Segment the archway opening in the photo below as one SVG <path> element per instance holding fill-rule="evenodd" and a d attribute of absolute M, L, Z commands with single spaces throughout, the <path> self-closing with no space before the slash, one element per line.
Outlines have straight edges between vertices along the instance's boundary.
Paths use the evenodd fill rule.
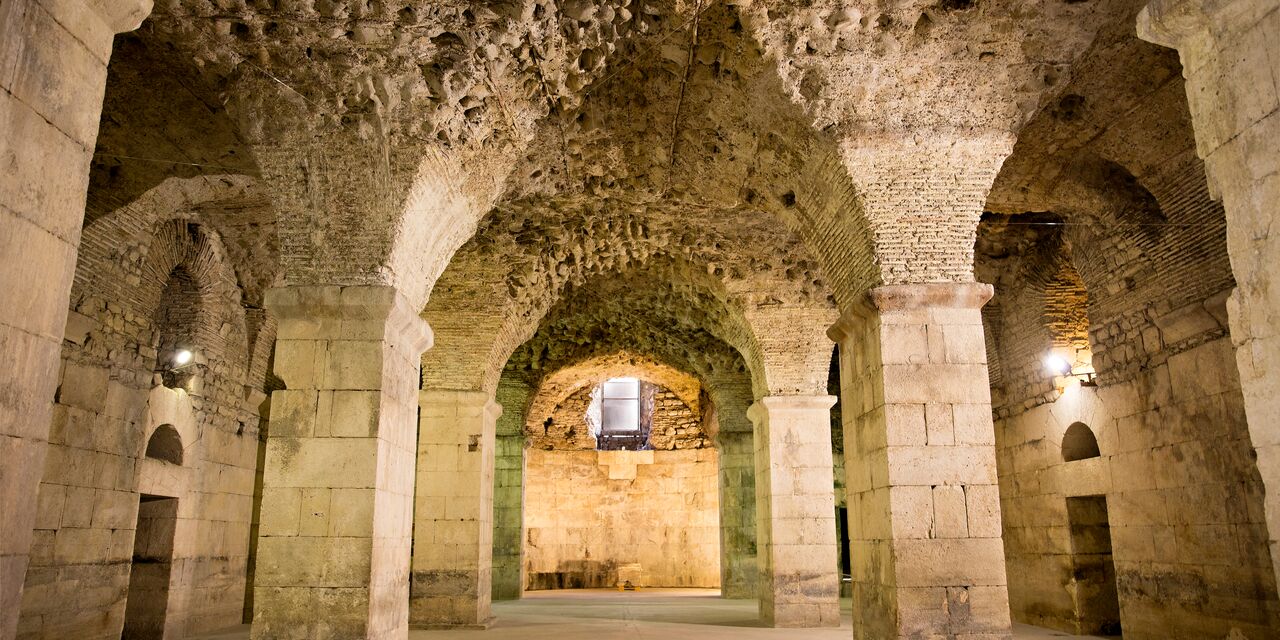
<path fill-rule="evenodd" d="M 153 317 L 153 321 L 157 337 L 155 370 L 159 373 L 164 386 L 175 389 L 188 387 L 196 372 L 193 350 L 196 340 L 196 330 L 200 313 L 201 303 L 199 287 L 191 273 L 183 265 L 177 265 L 170 273 Z"/>
<path fill-rule="evenodd" d="M 1084 635 L 1121 636 L 1120 608 L 1113 557 L 1106 497 L 1101 495 L 1066 498 L 1072 553 L 1072 578 L 1068 586 L 1074 603 L 1076 633 Z"/>
<path fill-rule="evenodd" d="M 547 422 L 532 416 L 525 428 L 531 442 L 524 459 L 524 590 L 691 587 L 712 588 L 720 587 L 720 550 L 718 453 L 704 427 L 703 412 L 667 387 L 635 377 L 609 377 L 597 384 L 586 384 L 556 404 Z"/>
<path fill-rule="evenodd" d="M 1075 422 L 1069 426 L 1064 435 L 1062 446 L 1062 453 L 1064 461 L 1069 462 L 1100 457 L 1100 452 L 1096 436 L 1088 426 L 1080 422 Z"/>
<path fill-rule="evenodd" d="M 166 637 L 166 629 L 177 517 L 178 499 L 145 494 L 141 494 L 131 564 L 122 640 L 159 640 Z"/>
<path fill-rule="evenodd" d="M 145 452 L 145 457 L 159 460 L 177 465 L 183 465 L 183 445 L 180 435 L 172 425 L 164 424 L 158 427 L 149 438 Z"/>

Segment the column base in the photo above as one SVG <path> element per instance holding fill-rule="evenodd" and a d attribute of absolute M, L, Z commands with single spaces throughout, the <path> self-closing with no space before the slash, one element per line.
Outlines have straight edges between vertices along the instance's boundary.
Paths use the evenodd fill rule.
<path fill-rule="evenodd" d="M 490 616 L 486 619 L 475 623 L 460 623 L 456 624 L 448 623 L 431 623 L 409 624 L 410 630 L 486 630 L 490 628 L 496 620 L 496 616 Z"/>
<path fill-rule="evenodd" d="M 766 626 L 776 628 L 832 628 L 840 626 L 840 614 L 838 602 L 824 602 L 820 603 L 800 603 L 775 606 L 772 615 L 767 615 L 765 611 L 761 610 L 761 620 Z"/>

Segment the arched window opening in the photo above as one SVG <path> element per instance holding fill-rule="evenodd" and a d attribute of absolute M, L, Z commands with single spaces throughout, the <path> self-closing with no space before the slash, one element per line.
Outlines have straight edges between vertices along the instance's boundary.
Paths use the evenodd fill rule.
<path fill-rule="evenodd" d="M 172 425 L 165 424 L 159 426 L 149 438 L 145 452 L 145 457 L 156 459 L 178 465 L 183 465 L 183 446 L 180 435 Z"/>
<path fill-rule="evenodd" d="M 587 420 L 597 438 L 597 448 L 601 450 L 641 450 L 647 447 L 653 407 L 653 397 L 652 386 L 632 377 L 620 377 L 607 380 L 592 391 L 592 401 L 587 410 Z"/>
<path fill-rule="evenodd" d="M 180 265 L 171 270 L 153 319 L 158 338 L 155 370 L 161 374 L 164 386 L 171 388 L 186 388 L 196 371 L 192 361 L 192 351 L 195 343 L 200 309 L 200 297 L 198 285 L 187 269 Z"/>
<path fill-rule="evenodd" d="M 1062 449 L 1064 461 L 1073 461 L 1099 457 L 1100 453 L 1096 437 L 1090 428 L 1081 422 L 1076 422 L 1069 426 L 1064 435 Z"/>

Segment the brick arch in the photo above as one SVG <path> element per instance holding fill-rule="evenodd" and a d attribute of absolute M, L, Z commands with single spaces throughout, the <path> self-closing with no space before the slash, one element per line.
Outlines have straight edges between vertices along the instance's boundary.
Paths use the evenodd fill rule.
<path fill-rule="evenodd" d="M 742 307 L 756 300 L 730 290 L 723 274 L 739 265 L 708 261 L 692 261 L 681 255 L 680 248 L 641 247 L 629 243 L 621 258 L 603 260 L 599 265 L 572 278 L 562 278 L 550 283 L 529 283 L 528 287 L 542 286 L 550 289 L 536 296 L 509 296 L 501 267 L 507 262 L 521 259 L 515 256 L 493 256 L 481 246 L 466 250 L 443 276 L 423 314 L 435 331 L 436 346 L 425 354 L 423 363 L 425 387 L 494 389 L 508 359 L 567 298 L 578 295 L 590 304 L 599 305 L 599 296 L 590 296 L 591 291 L 616 279 L 646 280 L 651 287 L 666 287 L 668 301 L 678 299 L 685 312 L 698 315 L 710 332 L 741 351 L 752 370 L 760 373 L 760 385 L 764 385 L 761 351 L 752 326 Z M 778 296 L 794 303 L 805 299 L 805 295 L 786 286 L 795 286 L 773 281 L 772 288 Z M 814 302 L 807 303 L 821 308 L 831 306 L 825 300 Z M 527 251 L 549 250 L 533 242 Z"/>
<path fill-rule="evenodd" d="M 82 304 L 113 305 L 135 321 L 122 323 L 140 345 L 156 345 L 155 321 L 162 304 L 186 305 L 192 312 L 193 328 L 189 336 L 205 358 L 230 367 L 237 377 L 248 373 L 250 349 L 246 318 L 244 282 L 274 280 L 273 264 L 243 264 L 243 258 L 253 251 L 247 245 L 239 248 L 239 261 L 233 260 L 220 228 L 230 228 L 232 237 L 239 238 L 242 230 L 221 216 L 220 205 L 254 202 L 269 208 L 269 202 L 258 190 L 254 179 L 244 176 L 210 176 L 186 179 L 170 178 L 122 208 L 93 221 L 84 231 L 71 300 L 73 309 Z M 165 291 L 176 268 L 187 276 L 195 300 L 165 300 Z"/>

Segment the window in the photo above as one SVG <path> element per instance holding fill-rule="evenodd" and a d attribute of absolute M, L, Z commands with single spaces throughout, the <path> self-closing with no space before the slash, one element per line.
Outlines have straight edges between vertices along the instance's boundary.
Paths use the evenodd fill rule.
<path fill-rule="evenodd" d="M 635 378 L 613 378 L 603 383 L 602 398 L 602 416 L 601 425 L 603 434 L 633 434 L 639 431 L 640 426 L 639 403 L 640 397 L 639 380 Z"/>
<path fill-rule="evenodd" d="M 1064 461 L 1073 461 L 1099 457 L 1100 452 L 1095 435 L 1089 427 L 1082 423 L 1076 422 L 1069 426 L 1064 435 L 1062 448 Z"/>
<path fill-rule="evenodd" d="M 181 466 L 183 459 L 183 447 L 179 433 L 172 425 L 164 424 L 158 427 L 149 438 L 144 457 L 157 459 Z"/>

